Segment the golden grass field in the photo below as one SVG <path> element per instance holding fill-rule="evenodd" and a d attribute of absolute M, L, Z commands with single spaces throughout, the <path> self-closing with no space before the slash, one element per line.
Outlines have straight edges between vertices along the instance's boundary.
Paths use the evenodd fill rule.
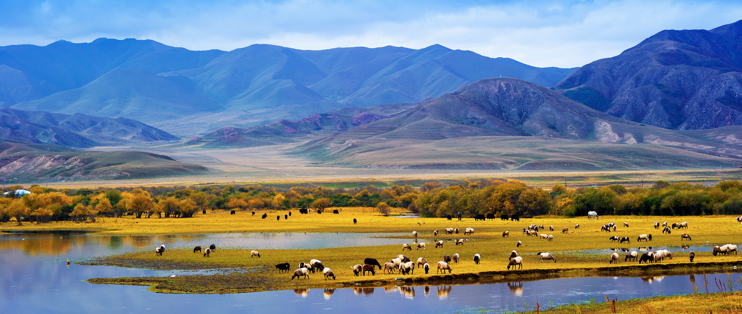
<path fill-rule="evenodd" d="M 191 219 L 163 219 L 104 218 L 95 223 L 76 223 L 70 222 L 16 226 L 12 222 L 1 225 L 0 230 L 64 229 L 79 230 L 95 230 L 107 234 L 180 234 L 239 232 L 319 232 L 400 233 L 413 244 L 411 231 L 419 231 L 418 241 L 429 244 L 425 250 L 403 251 L 400 245 L 303 250 L 260 250 L 261 258 L 250 258 L 250 249 L 218 249 L 207 258 L 192 252 L 192 248 L 169 248 L 163 256 L 156 256 L 151 249 L 97 260 L 92 263 L 160 269 L 197 269 L 240 268 L 250 270 L 239 274 L 171 278 L 107 279 L 91 280 L 100 283 L 121 283 L 151 285 L 158 291 L 212 293 L 246 292 L 303 287 L 341 287 L 357 283 L 376 286 L 392 284 L 402 276 L 412 283 L 422 280 L 446 280 L 464 283 L 468 281 L 509 280 L 514 277 L 543 276 L 546 272 L 563 276 L 618 275 L 639 275 L 659 272 L 728 271 L 732 265 L 742 265 L 742 255 L 716 256 L 698 252 L 695 261 L 691 266 L 686 252 L 676 253 L 672 260 L 665 260 L 658 266 L 639 266 L 637 262 L 624 262 L 622 252 L 619 264 L 609 264 L 608 253 L 577 252 L 582 250 L 638 247 L 637 234 L 651 233 L 654 239 L 646 246 L 727 244 L 740 244 L 741 225 L 732 216 L 676 217 L 633 216 L 604 216 L 597 221 L 584 218 L 538 217 L 515 222 L 498 220 L 476 221 L 470 218 L 459 221 L 442 218 L 399 218 L 383 216 L 369 208 L 346 208 L 336 215 L 332 213 L 300 215 L 295 210 L 287 221 L 283 217 L 286 211 L 268 212 L 269 218 L 264 220 L 247 212 L 239 212 L 235 215 L 218 211 L 196 216 Z M 376 276 L 354 277 L 350 267 L 369 257 L 378 259 L 382 264 L 402 253 L 414 261 L 424 256 L 432 266 L 431 274 L 425 275 L 421 268 L 409 275 L 385 274 L 377 269 Z M 310 275 L 308 280 L 290 280 L 291 274 L 280 274 L 274 269 L 275 264 L 290 262 L 292 272 L 301 261 L 307 262 L 311 259 L 319 259 L 336 273 L 337 281 L 326 282 L 319 273 Z M 435 277 L 435 264 L 446 255 L 460 254 L 461 262 L 452 264 L 452 276 Z M 522 235 L 522 228 L 532 223 L 546 226 L 545 233 L 554 235 L 553 242 Z M 654 222 L 689 222 L 689 229 L 665 235 L 653 227 Z M 524 259 L 523 271 L 506 270 L 510 250 L 516 250 Z M 443 230 L 447 227 L 463 229 L 470 227 L 476 229 L 473 235 L 444 235 Z M 540 262 L 536 252 L 552 252 L 559 262 Z M 462 247 L 448 241 L 439 249 L 433 247 L 434 240 L 466 239 Z M 600 232 L 600 224 L 615 222 L 619 230 L 610 233 Z M 631 244 L 612 243 L 608 238 L 615 235 L 631 237 Z M 681 241 L 680 232 L 691 234 L 693 241 Z M 478 253 L 483 257 L 478 266 L 471 258 Z M 510 237 L 501 237 L 504 230 L 510 231 Z M 431 233 L 436 229 L 442 232 L 436 237 Z M 561 233 L 563 227 L 569 227 L 569 233 Z M 280 222 L 275 219 L 277 213 L 282 216 Z M 352 218 L 358 219 L 358 224 L 353 225 Z M 524 244 L 516 249 L 519 239 Z M 551 224 L 555 231 L 547 231 Z M 627 229 L 622 222 L 630 223 Z M 574 228 L 578 222 L 581 228 Z"/>
<path fill-rule="evenodd" d="M 598 302 L 589 304 L 569 305 L 559 306 L 554 309 L 541 309 L 540 313 L 632 313 L 641 314 L 666 313 L 742 313 L 742 292 L 736 292 L 732 293 L 713 293 L 707 294 L 703 293 L 686 295 L 670 296 L 661 296 L 643 299 L 634 299 L 622 301 L 618 301 L 615 306 L 615 312 L 612 302 Z M 528 313 L 536 313 L 535 310 Z"/>

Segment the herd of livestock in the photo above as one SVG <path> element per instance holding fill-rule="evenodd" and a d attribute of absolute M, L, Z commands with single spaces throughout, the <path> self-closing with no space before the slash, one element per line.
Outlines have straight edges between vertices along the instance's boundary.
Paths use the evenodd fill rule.
<path fill-rule="evenodd" d="M 385 273 L 414 274 L 415 269 L 423 268 L 424 273 L 428 274 L 431 267 L 426 258 L 420 257 L 414 262 L 407 256 L 400 254 L 382 265 L 377 259 L 371 258 L 364 259 L 363 263 L 350 266 L 355 276 L 375 275 L 376 268 Z M 324 266 L 321 260 L 311 259 L 308 263 L 300 262 L 297 269 L 293 273 L 291 279 L 309 278 L 309 274 L 321 271 L 325 279 L 336 279 L 334 272 L 328 267 Z M 645 263 L 658 263 L 666 259 L 672 259 L 672 253 L 667 250 L 659 250 L 652 252 L 644 252 L 640 257 L 637 251 L 623 250 L 627 252 L 623 261 L 636 261 L 640 264 Z M 543 225 L 530 224 L 522 229 L 523 234 L 550 241 L 554 239 L 554 235 L 538 232 L 547 230 Z M 457 252 L 452 255 L 444 255 L 443 260 L 436 263 L 436 273 L 452 273 L 451 262 L 458 263 L 461 257 Z M 688 229 L 688 222 L 673 223 L 668 226 L 668 222 L 660 223 L 654 222 L 654 229 L 662 228 L 662 233 L 671 234 L 674 229 Z M 508 258 L 507 269 L 523 269 L 523 258 L 513 249 Z M 713 256 L 722 255 L 737 254 L 737 245 L 727 244 L 722 246 L 714 246 L 712 250 Z M 216 245 L 212 244 L 207 248 L 202 250 L 202 246 L 196 246 L 192 251 L 202 253 L 204 257 L 209 257 L 212 251 L 216 250 Z M 541 252 L 537 253 L 542 263 L 544 260 L 557 262 L 553 254 L 548 252 Z M 280 273 L 289 272 L 291 268 L 290 263 L 286 262 L 274 266 Z M 606 232 L 617 231 L 617 225 L 611 222 L 601 226 L 601 230 Z M 622 243 L 626 242 L 630 243 L 630 237 L 610 236 L 609 241 Z M 636 241 L 652 241 L 652 234 L 639 234 Z M 617 251 L 610 255 L 609 264 L 618 263 L 620 256 Z M 456 228 L 444 228 L 445 234 L 459 234 L 460 230 Z M 165 250 L 165 245 L 155 248 L 156 255 L 162 255 Z M 482 258 L 480 254 L 474 254 L 472 258 L 475 264 L 479 264 Z M 412 246 L 406 243 L 402 245 L 402 251 L 412 251 Z M 426 243 L 416 243 L 416 250 L 426 249 Z M 443 248 L 444 240 L 437 240 L 434 248 Z M 686 233 L 681 233 L 681 240 L 691 240 L 691 236 Z M 469 235 L 474 233 L 474 229 L 466 227 L 463 233 Z M 251 250 L 251 257 L 261 257 L 259 251 Z M 455 245 L 464 245 L 464 239 L 454 239 Z M 689 254 L 690 263 L 694 260 L 696 253 L 692 251 Z M 502 237 L 509 237 L 510 231 L 503 231 Z M 412 235 L 416 240 L 418 236 L 418 231 L 413 231 Z M 561 233 L 567 233 L 570 228 L 563 228 Z M 434 230 L 432 235 L 437 236 L 440 230 Z M 742 222 L 742 216 L 736 218 L 737 222 Z M 623 226 L 628 229 L 629 224 L 624 221 Z M 554 226 L 548 226 L 549 231 L 554 231 Z M 516 247 L 520 246 L 523 242 L 517 241 Z M 580 225 L 576 224 L 574 229 L 579 229 Z"/>

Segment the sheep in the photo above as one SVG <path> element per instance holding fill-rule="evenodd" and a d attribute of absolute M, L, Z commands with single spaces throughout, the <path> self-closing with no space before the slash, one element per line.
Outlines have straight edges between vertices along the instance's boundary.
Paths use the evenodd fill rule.
<path fill-rule="evenodd" d="M 374 265 L 378 266 L 379 270 L 383 269 L 379 262 L 375 259 L 371 258 L 367 258 L 365 259 L 364 260 L 364 264 Z"/>
<path fill-rule="evenodd" d="M 548 236 L 547 240 L 550 241 L 551 241 L 555 238 L 554 237 L 553 235 L 548 235 Z"/>
<path fill-rule="evenodd" d="M 436 242 L 435 247 L 435 248 L 442 247 L 443 247 L 443 242 L 444 241 L 440 240 Z"/>
<path fill-rule="evenodd" d="M 404 255 L 401 254 L 396 257 L 401 260 L 402 263 L 410 262 L 410 261 L 409 257 L 408 257 Z"/>
<path fill-rule="evenodd" d="M 455 245 L 464 245 L 464 239 L 459 239 L 458 241 L 457 239 Z"/>
<path fill-rule="evenodd" d="M 737 245 L 728 244 L 726 245 L 728 248 L 728 254 L 734 253 L 734 255 L 737 255 Z"/>
<path fill-rule="evenodd" d="M 654 262 L 656 263 L 661 262 L 663 258 L 661 254 L 659 254 L 656 252 L 654 253 L 653 254 Z"/>
<path fill-rule="evenodd" d="M 508 265 L 507 264 L 507 269 L 510 270 L 511 266 L 515 269 L 518 267 L 521 269 L 522 269 L 523 258 L 519 256 L 517 256 L 510 259 Z"/>
<path fill-rule="evenodd" d="M 280 221 L 280 215 L 277 215 L 277 221 Z"/>
<path fill-rule="evenodd" d="M 453 228 L 446 228 L 445 230 L 446 234 L 453 234 L 454 230 Z"/>
<path fill-rule="evenodd" d="M 427 261 L 424 257 L 420 257 L 418 258 L 416 263 L 417 267 L 418 268 L 428 262 Z"/>
<path fill-rule="evenodd" d="M 637 242 L 640 242 L 642 240 L 647 241 L 651 241 L 652 239 L 652 235 L 650 234 L 640 234 L 638 237 Z"/>
<path fill-rule="evenodd" d="M 307 278 L 308 280 L 309 272 L 306 268 L 298 268 L 300 269 L 296 269 L 293 274 L 291 280 L 292 280 L 295 278 L 300 279 L 300 277 L 304 276 L 306 280 Z"/>
<path fill-rule="evenodd" d="M 612 242 L 615 242 L 620 240 L 620 237 L 618 236 L 613 236 L 608 239 Z"/>
<path fill-rule="evenodd" d="M 428 274 L 430 267 L 431 266 L 427 263 L 423 265 L 423 268 L 425 272 L 425 274 Z"/>
<path fill-rule="evenodd" d="M 539 237 L 541 239 L 548 239 L 548 234 L 540 234 Z"/>
<path fill-rule="evenodd" d="M 719 246 L 714 246 L 712 250 L 713 257 L 714 256 L 716 256 L 718 254 L 723 254 L 723 252 L 721 250 Z"/>
<path fill-rule="evenodd" d="M 455 234 L 458 234 L 459 232 L 459 228 L 455 228 L 454 231 Z"/>
<path fill-rule="evenodd" d="M 216 249 L 216 245 L 215 244 L 211 244 L 209 247 L 209 249 L 214 250 Z"/>
<path fill-rule="evenodd" d="M 200 246 L 196 246 L 195 248 L 194 246 L 193 253 L 200 252 L 202 251 L 202 247 Z"/>
<path fill-rule="evenodd" d="M 688 224 L 687 222 L 683 222 L 679 224 L 678 229 L 683 228 L 687 229 L 688 228 Z"/>
<path fill-rule="evenodd" d="M 279 273 L 288 272 L 290 268 L 290 264 L 287 262 L 283 263 L 274 265 L 277 270 L 278 268 Z"/>
<path fill-rule="evenodd" d="M 548 260 L 550 259 L 554 261 L 555 264 L 557 262 L 555 258 L 551 253 L 545 252 L 540 252 L 536 254 L 540 256 L 540 261 L 543 262 L 543 260 Z"/>
<path fill-rule="evenodd" d="M 357 264 L 353 266 L 351 266 L 351 268 L 354 274 L 354 276 L 359 276 L 363 269 L 363 265 Z"/>
<path fill-rule="evenodd" d="M 695 257 L 695 252 L 693 251 L 692 250 L 689 254 L 689 258 L 691 263 L 692 263 Z"/>
<path fill-rule="evenodd" d="M 452 258 L 455 263 L 458 263 L 460 257 L 458 253 L 455 253 Z"/>
<path fill-rule="evenodd" d="M 426 247 L 426 244 L 424 243 L 418 243 L 417 246 L 416 250 L 419 250 L 421 247 L 424 251 Z"/>
<path fill-rule="evenodd" d="M 578 224 L 576 224 L 575 227 L 575 229 L 578 229 L 580 225 Z"/>
<path fill-rule="evenodd" d="M 417 231 L 413 231 L 412 233 L 413 237 L 417 237 L 418 235 Z"/>
<path fill-rule="evenodd" d="M 164 251 L 165 250 L 161 247 L 157 247 L 156 249 L 155 247 L 155 251 L 156 255 L 162 256 L 162 254 Z"/>
<path fill-rule="evenodd" d="M 688 239 L 690 241 L 692 240 L 690 235 L 686 234 L 687 233 L 682 233 L 681 236 L 681 242 L 684 239 Z"/>
<path fill-rule="evenodd" d="M 261 257 L 258 251 L 254 250 L 252 250 L 251 253 L 251 258 L 257 256 L 259 258 Z"/>
<path fill-rule="evenodd" d="M 614 232 L 615 230 L 616 232 L 617 228 L 615 225 L 612 227 Z"/>
<path fill-rule="evenodd" d="M 520 247 L 522 244 L 521 240 L 520 242 L 519 240 L 516 245 L 516 247 Z"/>
<path fill-rule="evenodd" d="M 502 235 L 503 239 L 505 237 L 509 237 L 509 231 L 503 231 Z"/>
<path fill-rule="evenodd" d="M 435 231 L 434 229 L 433 235 L 436 236 L 437 236 L 439 232 L 440 231 L 436 229 Z"/>
<path fill-rule="evenodd" d="M 320 260 L 312 259 L 309 264 L 311 268 L 310 269 L 310 270 L 313 274 L 316 270 L 322 270 L 325 268 Z"/>
<path fill-rule="evenodd" d="M 668 222 L 666 220 L 662 225 L 662 227 L 667 227 L 668 226 Z"/>
<path fill-rule="evenodd" d="M 562 231 L 562 233 L 568 233 L 569 229 L 570 228 L 563 228 Z"/>
<path fill-rule="evenodd" d="M 672 229 L 673 229 L 677 228 L 679 225 L 679 223 L 674 223 L 671 225 Z"/>
<path fill-rule="evenodd" d="M 630 243 L 630 241 L 629 237 L 622 237 L 619 242 L 619 243 L 623 243 L 626 242 Z"/>
<path fill-rule="evenodd" d="M 655 262 L 654 261 L 653 253 L 649 252 L 646 252 L 645 254 L 644 252 L 640 258 L 639 263 L 640 264 L 643 262 L 647 263 L 651 262 Z"/>
<path fill-rule="evenodd" d="M 412 262 L 408 262 L 402 265 L 403 270 L 402 273 L 405 274 L 410 274 L 410 273 L 414 274 L 415 264 Z"/>
<path fill-rule="evenodd" d="M 473 230 L 475 229 L 467 227 L 464 232 L 465 236 L 467 234 L 471 234 L 475 231 Z"/>
<path fill-rule="evenodd" d="M 363 275 L 365 276 L 367 272 L 371 272 L 372 275 L 375 275 L 375 270 L 373 265 L 370 265 L 366 264 L 362 266 Z"/>
<path fill-rule="evenodd" d="M 333 280 L 336 280 L 336 277 L 333 272 L 330 268 L 324 268 L 323 270 L 323 274 L 326 281 L 329 277 L 332 277 Z"/>
<path fill-rule="evenodd" d="M 631 251 L 631 252 L 627 254 L 625 258 L 625 262 L 629 260 L 631 260 L 636 261 L 638 257 L 638 253 L 635 251 Z"/>
<path fill-rule="evenodd" d="M 402 264 L 402 260 L 398 258 L 394 258 L 396 259 L 392 259 L 391 262 L 393 263 L 394 267 L 398 269 L 401 264 Z"/>
<path fill-rule="evenodd" d="M 610 258 L 609 264 L 616 263 L 618 263 L 619 254 L 614 252 L 614 254 L 613 252 Z"/>
<path fill-rule="evenodd" d="M 671 234 L 671 230 L 670 227 L 665 227 L 662 232 L 663 233 Z"/>
<path fill-rule="evenodd" d="M 444 262 L 449 263 L 451 262 L 451 257 L 448 255 L 444 255 L 443 260 Z"/>
<path fill-rule="evenodd" d="M 449 275 L 452 271 L 452 270 L 450 266 L 447 262 L 439 261 L 437 265 L 437 273 L 441 271 L 445 274 L 445 270 L 447 270 L 449 271 Z"/>
<path fill-rule="evenodd" d="M 628 228 L 629 226 L 628 222 L 623 222 L 624 227 Z"/>
<path fill-rule="evenodd" d="M 481 259 L 480 254 L 475 254 L 473 259 L 475 263 L 475 264 L 479 264 L 479 263 Z"/>
<path fill-rule="evenodd" d="M 666 250 L 660 250 L 656 252 L 655 251 L 655 255 L 659 255 L 661 259 L 667 258 L 672 259 L 672 255 L 670 251 Z"/>
<path fill-rule="evenodd" d="M 355 217 L 353 220 L 354 225 L 355 224 L 357 224 L 357 220 Z"/>
<path fill-rule="evenodd" d="M 384 267 L 384 273 L 385 273 L 389 272 L 387 273 L 391 274 L 395 268 L 393 263 L 389 262 L 385 262 Z"/>
<path fill-rule="evenodd" d="M 511 259 L 518 256 L 517 252 L 514 249 L 510 254 L 509 258 L 511 258 Z"/>
<path fill-rule="evenodd" d="M 550 231 L 554 231 L 554 229 L 552 225 L 549 226 Z"/>
<path fill-rule="evenodd" d="M 659 223 L 655 221 L 654 224 L 654 228 L 657 229 L 661 226 L 660 225 Z"/>
<path fill-rule="evenodd" d="M 211 249 L 210 248 L 206 248 L 208 249 L 205 249 L 204 254 L 203 253 L 204 257 L 209 257 L 210 253 L 211 253 Z"/>
<path fill-rule="evenodd" d="M 288 215 L 285 214 L 284 217 L 285 215 L 285 220 L 287 220 L 288 219 Z"/>
<path fill-rule="evenodd" d="M 402 250 L 403 252 L 406 248 L 407 249 L 411 251 L 411 246 L 405 243 L 405 244 L 402 245 Z"/>

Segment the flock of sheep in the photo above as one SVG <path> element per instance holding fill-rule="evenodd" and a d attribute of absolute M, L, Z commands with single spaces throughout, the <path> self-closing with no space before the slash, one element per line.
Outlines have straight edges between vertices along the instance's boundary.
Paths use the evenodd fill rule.
<path fill-rule="evenodd" d="M 357 264 L 350 267 L 355 276 L 375 275 L 375 268 L 383 269 L 384 273 L 413 274 L 415 269 L 422 267 L 426 275 L 432 267 L 424 257 L 419 257 L 415 263 L 406 256 L 401 254 L 382 265 L 376 259 L 366 258 L 363 264 Z M 291 279 L 309 278 L 309 274 L 320 270 L 326 279 L 336 279 L 335 274 L 329 267 L 325 267 L 320 260 L 313 259 L 308 263 L 300 262 L 297 269 L 293 272 Z M 640 263 L 657 263 L 667 258 L 672 260 L 672 253 L 667 250 L 658 250 L 654 252 L 646 252 L 639 256 L 637 251 L 627 252 L 624 261 L 637 261 Z M 437 273 L 452 273 L 451 262 L 459 263 L 460 255 L 456 253 L 451 256 L 444 255 L 443 260 L 437 262 Z M 537 236 L 543 240 L 552 241 L 555 236 L 538 232 L 547 229 L 542 225 L 531 224 L 523 229 L 523 233 L 530 236 Z M 663 233 L 670 234 L 673 229 L 688 229 L 688 222 L 674 223 L 669 226 L 667 221 L 661 224 L 654 222 L 654 229 L 663 228 Z M 715 246 L 712 252 L 713 256 L 722 255 L 737 254 L 737 245 L 728 244 L 721 246 Z M 513 249 L 508 260 L 507 269 L 523 269 L 523 258 Z M 541 261 L 550 260 L 556 263 L 556 258 L 550 252 L 538 252 Z M 611 222 L 601 226 L 601 231 L 611 232 L 617 230 L 617 225 Z M 275 265 L 279 272 L 288 272 L 291 267 L 289 263 L 283 263 Z M 622 243 L 626 242 L 630 243 L 629 237 L 611 236 L 610 241 Z M 652 234 L 639 234 L 636 242 L 647 241 L 652 241 Z M 615 252 L 610 255 L 609 264 L 619 263 L 620 255 Z M 211 252 L 216 249 L 216 245 L 212 244 L 203 251 L 204 257 L 208 257 Z M 457 228 L 445 228 L 445 234 L 457 234 L 461 231 Z M 155 248 L 156 255 L 162 255 L 165 250 L 165 245 Z M 481 254 L 474 254 L 473 259 L 476 265 L 481 261 Z M 435 241 L 435 248 L 442 248 L 444 244 L 443 240 Z M 412 250 L 412 246 L 406 243 L 401 246 L 403 251 Z M 416 243 L 416 250 L 425 249 L 426 243 Z M 466 227 L 463 232 L 468 235 L 474 233 L 474 229 Z M 681 233 L 681 241 L 686 239 L 691 240 L 691 236 L 685 233 Z M 255 250 L 251 250 L 251 257 L 260 257 L 260 253 Z M 457 246 L 464 244 L 464 239 L 458 239 L 454 241 Z M 689 254 L 690 262 L 694 261 L 695 252 L 691 251 Z M 202 252 L 201 246 L 196 246 L 192 252 Z M 504 231 L 501 237 L 509 237 L 509 231 Z M 413 237 L 418 238 L 418 231 L 412 231 Z M 439 235 L 439 230 L 433 230 L 433 236 Z M 742 216 L 736 218 L 737 222 L 742 222 Z M 567 233 L 570 228 L 563 228 L 562 232 Z M 629 224 L 624 221 L 623 226 L 628 228 Z M 548 226 L 549 231 L 554 231 L 553 226 Z M 516 247 L 520 246 L 523 242 L 517 241 Z M 576 224 L 574 229 L 578 229 L 580 225 Z"/>

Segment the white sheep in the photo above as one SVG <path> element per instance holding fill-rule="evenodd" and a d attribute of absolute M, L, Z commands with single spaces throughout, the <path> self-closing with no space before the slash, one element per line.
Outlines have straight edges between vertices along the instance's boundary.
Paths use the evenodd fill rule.
<path fill-rule="evenodd" d="M 326 281 L 329 277 L 332 277 L 334 281 L 336 278 L 333 272 L 329 267 L 325 267 L 323 271 L 323 274 Z"/>
<path fill-rule="evenodd" d="M 444 242 L 442 241 L 444 240 L 440 240 L 436 242 L 435 247 L 435 248 L 442 247 L 443 247 Z"/>
<path fill-rule="evenodd" d="M 423 268 L 425 272 L 425 274 L 428 274 L 430 267 L 431 266 L 427 263 L 423 265 Z"/>
<path fill-rule="evenodd" d="M 539 235 L 540 239 L 548 239 L 548 234 L 541 234 Z"/>
<path fill-rule="evenodd" d="M 455 245 L 464 245 L 464 239 L 459 239 L 458 241 L 457 239 Z"/>
<path fill-rule="evenodd" d="M 441 261 L 440 260 L 437 264 L 437 273 L 441 272 L 442 270 L 445 275 L 445 270 L 448 270 L 450 274 L 452 271 L 452 270 L 449 264 L 445 262 Z"/>
<path fill-rule="evenodd" d="M 456 263 L 458 263 L 460 257 L 458 253 L 455 253 L 452 257 L 453 261 Z"/>
<path fill-rule="evenodd" d="M 391 274 L 395 267 L 394 263 L 389 262 L 385 262 L 384 265 L 384 273 L 388 273 L 387 272 Z"/>
<path fill-rule="evenodd" d="M 412 273 L 414 274 L 415 265 L 414 262 L 407 262 L 402 265 L 402 273 L 404 274 L 408 274 Z"/>
<path fill-rule="evenodd" d="M 475 264 L 479 264 L 480 260 L 481 260 L 481 258 L 480 254 L 475 254 L 473 259 L 474 259 Z"/>
<path fill-rule="evenodd" d="M 610 258 L 609 264 L 616 263 L 618 263 L 619 254 L 614 252 L 614 254 L 613 252 Z"/>
<path fill-rule="evenodd" d="M 427 260 L 424 258 L 423 257 L 419 257 L 417 260 L 417 267 L 419 267 L 427 263 Z"/>
<path fill-rule="evenodd" d="M 259 258 L 261 257 L 258 251 L 254 250 L 252 250 L 251 253 L 251 258 L 257 256 Z"/>
<path fill-rule="evenodd" d="M 548 241 L 552 241 L 554 237 L 553 235 L 548 235 Z"/>
<path fill-rule="evenodd" d="M 351 266 L 351 268 L 355 276 L 359 276 L 361 273 L 363 269 L 363 265 L 357 264 L 353 266 Z"/>
<path fill-rule="evenodd" d="M 306 280 L 307 278 L 308 280 L 309 272 L 306 268 L 297 268 L 291 278 L 292 281 L 296 276 L 297 280 L 301 278 L 300 277 L 304 276 Z"/>
<path fill-rule="evenodd" d="M 418 236 L 418 232 L 417 231 L 413 231 L 412 233 L 413 237 L 417 237 Z"/>
<path fill-rule="evenodd" d="M 552 260 L 556 263 L 557 262 L 555 258 L 551 253 L 545 252 L 540 252 L 536 254 L 540 256 L 540 261 L 543 262 L 543 260 Z"/>
<path fill-rule="evenodd" d="M 418 243 L 417 245 L 417 249 L 415 250 L 419 250 L 421 247 L 424 251 L 426 247 L 426 244 L 424 243 Z"/>
<path fill-rule="evenodd" d="M 522 244 L 521 240 L 520 242 L 519 240 L 516 245 L 516 247 L 520 247 Z"/>
<path fill-rule="evenodd" d="M 626 261 L 628 261 L 630 259 L 634 261 L 636 261 L 638 257 L 638 252 L 634 251 L 632 251 L 626 255 L 625 260 Z"/>
<path fill-rule="evenodd" d="M 406 249 L 411 251 L 411 246 L 408 244 L 406 243 L 402 245 L 402 250 L 404 251 Z"/>
<path fill-rule="evenodd" d="M 519 256 L 517 256 L 515 257 L 510 258 L 507 268 L 509 271 L 511 266 L 515 269 L 518 267 L 522 270 L 523 258 Z"/>

